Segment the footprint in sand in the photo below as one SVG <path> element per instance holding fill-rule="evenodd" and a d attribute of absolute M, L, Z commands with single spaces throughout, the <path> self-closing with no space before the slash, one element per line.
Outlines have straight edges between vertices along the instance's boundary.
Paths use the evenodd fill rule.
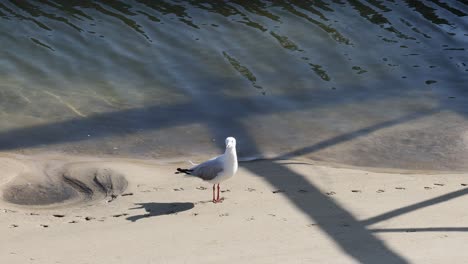
<path fill-rule="evenodd" d="M 246 221 L 252 221 L 256 219 L 252 216 L 252 217 L 247 218 Z"/>
<path fill-rule="evenodd" d="M 462 183 L 461 182 L 461 186 L 468 186 L 468 184 Z"/>
<path fill-rule="evenodd" d="M 256 189 L 252 188 L 247 188 L 247 190 L 245 191 L 252 192 L 256 191 Z"/>
<path fill-rule="evenodd" d="M 193 213 L 190 215 L 195 216 L 199 215 L 197 214 L 199 213 Z"/>
<path fill-rule="evenodd" d="M 73 220 L 71 221 L 67 222 L 69 223 L 79 223 L 77 221 Z"/>
<path fill-rule="evenodd" d="M 359 190 L 351 190 L 351 192 L 356 193 L 360 193 L 363 191 Z"/>
<path fill-rule="evenodd" d="M 20 227 L 16 224 L 12 224 L 11 223 L 10 228 L 13 228 Z"/>
<path fill-rule="evenodd" d="M 230 190 L 228 189 L 224 190 L 221 190 L 221 193 L 230 192 Z"/>
<path fill-rule="evenodd" d="M 86 219 L 84 220 L 89 221 L 95 219 L 94 217 L 90 217 L 88 216 L 84 218 Z"/>
<path fill-rule="evenodd" d="M 434 183 L 434 185 L 439 186 L 444 186 L 446 184 L 438 183 Z"/>
<path fill-rule="evenodd" d="M 222 217 L 229 216 L 229 213 L 222 213 L 224 214 L 220 214 L 219 217 Z"/>
<path fill-rule="evenodd" d="M 386 191 L 382 189 L 381 189 L 380 189 L 375 192 L 380 193 L 382 193 Z"/>
<path fill-rule="evenodd" d="M 406 190 L 406 188 L 404 187 L 395 187 L 395 189 L 400 190 Z"/>
<path fill-rule="evenodd" d="M 120 213 L 122 214 L 116 214 L 111 216 L 116 218 L 120 217 L 129 215 L 126 213 Z"/>
<path fill-rule="evenodd" d="M 130 192 L 131 193 L 124 193 L 120 196 L 131 196 L 134 194 Z"/>
<path fill-rule="evenodd" d="M 109 203 L 115 200 L 118 196 L 115 194 L 111 194 L 110 196 L 110 200 L 109 198 L 106 202 Z"/>
<path fill-rule="evenodd" d="M 329 192 L 327 192 L 326 195 L 331 196 L 337 194 L 333 191 Z"/>
<path fill-rule="evenodd" d="M 425 186 L 424 189 L 428 190 L 433 189 L 431 187 Z"/>
<path fill-rule="evenodd" d="M 200 187 L 196 187 L 197 190 L 205 190 L 208 188 L 201 186 Z"/>
<path fill-rule="evenodd" d="M 48 228 L 49 226 L 50 225 L 41 224 L 40 226 L 44 228 Z"/>
<path fill-rule="evenodd" d="M 57 218 L 62 218 L 66 216 L 62 214 L 61 214 L 54 214 L 53 216 Z"/>
<path fill-rule="evenodd" d="M 278 193 L 283 193 L 286 191 L 282 190 L 275 190 L 271 192 L 275 194 Z"/>
<path fill-rule="evenodd" d="M 172 190 L 176 191 L 184 191 L 184 189 L 182 188 L 176 188 Z"/>

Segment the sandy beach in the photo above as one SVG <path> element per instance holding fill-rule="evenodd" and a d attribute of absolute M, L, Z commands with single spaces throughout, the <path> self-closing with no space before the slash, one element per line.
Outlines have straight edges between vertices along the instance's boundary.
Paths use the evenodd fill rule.
<path fill-rule="evenodd" d="M 58 156 L 25 156 L 4 154 L 0 160 L 4 172 L 0 181 L 3 199 L 0 203 L 0 263 L 449 263 L 465 263 L 468 253 L 465 249 L 468 217 L 467 204 L 468 181 L 463 174 L 394 171 L 389 173 L 351 168 L 336 168 L 300 159 L 275 161 L 267 160 L 240 163 L 238 175 L 221 185 L 224 201 L 218 205 L 211 202 L 211 186 L 198 179 L 174 174 L 174 168 L 187 164 L 149 160 L 114 159 Z M 51 187 L 66 193 L 45 194 L 44 190 Z M 78 181 L 61 183 L 66 178 Z M 24 186 L 23 179 L 31 178 Z M 49 204 L 54 199 L 62 202 Z"/>

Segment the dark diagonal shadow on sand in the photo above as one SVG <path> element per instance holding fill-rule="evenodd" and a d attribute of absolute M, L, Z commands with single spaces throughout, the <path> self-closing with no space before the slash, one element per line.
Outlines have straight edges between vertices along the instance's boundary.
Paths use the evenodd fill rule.
<path fill-rule="evenodd" d="M 156 203 L 136 203 L 137 207 L 131 208 L 129 209 L 144 209 L 147 213 L 144 214 L 131 216 L 126 218 L 128 220 L 134 222 L 141 219 L 151 217 L 165 215 L 173 214 L 189 210 L 194 208 L 194 204 L 189 202 L 181 203 L 177 202 L 171 203 Z"/>
<path fill-rule="evenodd" d="M 452 199 L 454 199 L 468 194 L 468 187 L 460 190 L 449 193 L 430 199 L 414 204 L 396 209 L 391 211 L 371 218 L 361 221 L 365 225 L 371 225 L 383 221 L 411 212 L 433 205 L 442 203 Z"/>
<path fill-rule="evenodd" d="M 461 190 L 416 204 L 398 209 L 390 212 L 364 221 L 360 221 L 344 208 L 336 203 L 312 184 L 302 175 L 293 171 L 277 160 L 307 154 L 369 134 L 373 132 L 407 122 L 416 120 L 437 113 L 441 109 L 433 109 L 428 111 L 418 112 L 390 120 L 335 137 L 270 160 L 264 160 L 261 166 L 251 163 L 244 163 L 243 167 L 255 174 L 264 178 L 276 188 L 282 189 L 287 185 L 293 184 L 309 190 L 310 195 L 307 199 L 286 193 L 282 193 L 300 210 L 305 213 L 316 222 L 319 227 L 345 252 L 360 263 L 407 263 L 407 261 L 389 248 L 379 239 L 372 234 L 379 231 L 367 229 L 367 225 L 416 210 L 425 207 L 436 204 L 467 194 L 467 189 Z M 242 129 L 240 124 L 236 124 L 237 131 L 242 138 L 250 140 L 250 144 L 255 145 L 254 140 Z M 435 228 L 426 228 L 419 231 L 432 232 L 446 230 Z M 346 231 L 338 230 L 337 226 L 343 225 L 353 227 Z M 463 228 L 448 228 L 447 231 L 467 231 Z M 393 232 L 405 231 L 398 229 Z"/>
<path fill-rule="evenodd" d="M 306 199 L 302 196 L 298 196 L 287 192 L 282 193 L 295 207 L 310 217 L 322 231 L 326 233 L 343 251 L 353 258 L 359 263 L 407 263 L 407 261 L 387 247 L 381 240 L 376 237 L 357 219 L 349 212 L 320 191 L 320 190 L 308 181 L 303 175 L 299 174 L 280 164 L 268 160 L 262 162 L 261 166 L 257 166 L 255 163 L 245 164 L 243 167 L 255 174 L 263 177 L 276 188 L 284 188 L 288 185 L 292 184 L 305 188 L 309 191 Z M 340 230 L 340 225 L 344 223 L 353 228 L 344 230 Z"/>
<path fill-rule="evenodd" d="M 378 229 L 370 229 L 368 230 L 374 233 L 402 233 L 407 232 L 405 233 L 412 232 L 468 232 L 468 227 L 429 227 L 425 228 L 398 228 Z"/>
<path fill-rule="evenodd" d="M 357 219 L 349 212 L 324 194 L 301 174 L 295 172 L 274 160 L 264 160 L 260 167 L 254 163 L 243 163 L 242 166 L 256 175 L 262 177 L 276 188 L 281 189 L 288 185 L 293 184 L 309 190 L 309 198 L 305 200 L 301 197 L 286 193 L 282 193 L 294 206 L 314 220 L 321 229 L 345 252 L 354 259 L 360 263 L 408 263 L 405 259 L 389 248 L 369 231 L 364 224 Z M 415 113 L 358 130 L 305 148 L 298 152 L 289 153 L 288 157 L 293 157 L 300 154 L 309 153 L 362 136 L 366 135 L 375 131 L 427 116 L 436 112 L 439 110 L 426 111 L 428 112 Z M 246 141 L 244 144 L 256 146 L 255 140 L 248 133 L 239 122 L 232 120 L 227 128 L 231 132 L 233 136 L 241 138 Z M 342 232 L 336 228 L 341 223 L 354 227 L 347 232 Z M 216 138 L 220 136 L 215 128 L 211 131 Z"/>

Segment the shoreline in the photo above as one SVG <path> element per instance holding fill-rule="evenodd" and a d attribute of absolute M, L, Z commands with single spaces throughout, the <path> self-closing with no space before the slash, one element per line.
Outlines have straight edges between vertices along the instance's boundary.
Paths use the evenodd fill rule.
<path fill-rule="evenodd" d="M 223 150 L 207 154 L 200 153 L 184 156 L 160 158 L 162 157 L 155 158 L 147 155 L 115 154 L 107 154 L 99 153 L 95 154 L 89 153 L 72 153 L 64 151 L 54 151 L 28 152 L 0 152 L 0 158 L 11 158 L 23 160 L 23 159 L 50 160 L 56 160 L 79 161 L 126 162 L 138 164 L 157 165 L 185 164 L 189 166 L 191 165 L 190 161 L 197 163 L 201 162 L 221 154 Z M 320 166 L 339 169 L 346 169 L 359 170 L 380 173 L 413 174 L 463 174 L 468 173 L 468 171 L 462 168 L 440 169 L 425 169 L 397 168 L 385 166 L 364 166 L 356 165 L 340 162 L 318 159 L 307 155 L 289 156 L 278 154 L 261 154 L 254 156 L 238 156 L 238 160 L 239 164 L 244 164 L 253 162 L 290 160 L 299 161 L 309 165 Z"/>

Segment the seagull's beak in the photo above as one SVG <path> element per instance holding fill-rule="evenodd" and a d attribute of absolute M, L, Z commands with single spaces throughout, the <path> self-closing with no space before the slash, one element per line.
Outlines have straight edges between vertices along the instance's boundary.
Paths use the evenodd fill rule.
<path fill-rule="evenodd" d="M 227 148 L 232 148 L 233 146 L 233 142 L 232 144 L 231 142 L 227 144 L 226 147 Z"/>

